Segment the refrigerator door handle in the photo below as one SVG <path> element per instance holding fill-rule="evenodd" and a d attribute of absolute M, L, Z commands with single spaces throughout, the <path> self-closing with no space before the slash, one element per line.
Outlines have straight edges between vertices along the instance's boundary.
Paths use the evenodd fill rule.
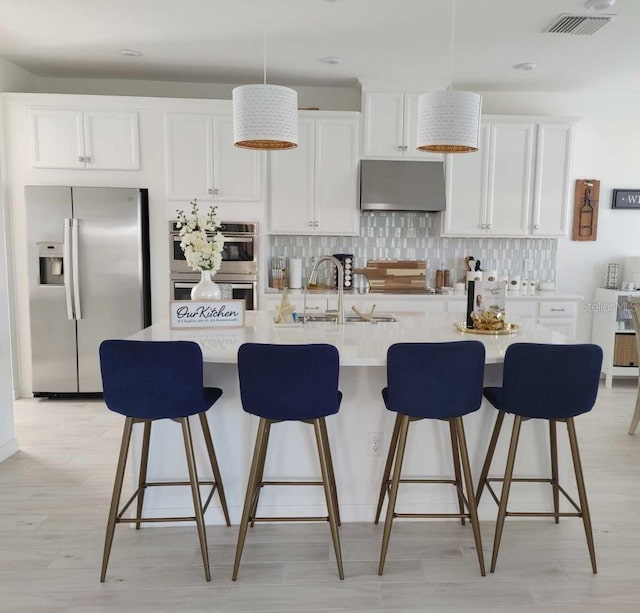
<path fill-rule="evenodd" d="M 71 251 L 72 259 L 73 296 L 74 302 L 75 319 L 78 320 L 82 319 L 81 305 L 80 300 L 79 266 L 78 249 L 79 244 L 78 237 L 78 230 L 79 226 L 77 218 L 72 218 L 71 222 L 72 222 L 71 232 L 72 236 L 72 247 Z"/>
<path fill-rule="evenodd" d="M 72 290 L 71 254 L 71 239 L 70 235 L 71 219 L 66 217 L 64 221 L 63 246 L 63 261 L 64 283 L 66 299 L 67 316 L 69 321 L 75 319 L 73 307 Z"/>

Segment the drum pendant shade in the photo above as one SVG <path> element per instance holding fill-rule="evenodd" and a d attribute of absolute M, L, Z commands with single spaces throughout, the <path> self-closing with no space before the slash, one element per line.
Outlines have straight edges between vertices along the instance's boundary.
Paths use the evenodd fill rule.
<path fill-rule="evenodd" d="M 237 147 L 262 150 L 278 150 L 296 148 L 298 144 L 298 115 L 297 92 L 293 89 L 276 85 L 269 85 L 265 83 L 239 86 L 232 91 L 233 107 L 234 143 Z"/>
<path fill-rule="evenodd" d="M 472 92 L 445 90 L 420 95 L 418 107 L 417 134 L 417 149 L 426 152 L 451 153 L 461 153 L 477 151 L 479 146 L 479 134 L 482 99 L 480 95 Z"/>

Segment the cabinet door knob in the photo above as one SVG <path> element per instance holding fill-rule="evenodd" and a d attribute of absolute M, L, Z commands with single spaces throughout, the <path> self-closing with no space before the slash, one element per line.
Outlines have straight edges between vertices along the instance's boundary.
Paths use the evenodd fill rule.
<path fill-rule="evenodd" d="M 403 151 L 403 147 L 404 146 L 400 145 L 397 147 L 398 151 Z"/>
<path fill-rule="evenodd" d="M 219 193 L 219 189 L 215 188 L 214 187 L 213 193 L 214 195 L 218 195 Z"/>
<path fill-rule="evenodd" d="M 481 224 L 481 227 L 482 229 L 486 229 L 487 225 L 485 224 Z"/>
<path fill-rule="evenodd" d="M 214 190 L 211 188 L 210 187 L 207 191 L 207 193 L 211 195 L 214 194 Z"/>
<path fill-rule="evenodd" d="M 539 229 L 539 225 L 537 224 L 534 225 L 534 230 L 538 230 Z"/>
<path fill-rule="evenodd" d="M 492 224 L 487 224 L 487 229 L 492 229 Z"/>
<path fill-rule="evenodd" d="M 308 224 L 310 226 L 314 226 L 314 222 L 313 221 L 309 221 Z"/>
<path fill-rule="evenodd" d="M 314 225 L 315 227 L 319 226 L 319 222 L 318 221 L 314 221 Z"/>
<path fill-rule="evenodd" d="M 84 156 L 79 156 L 78 159 L 79 162 L 84 162 L 86 161 Z"/>
<path fill-rule="evenodd" d="M 91 157 L 89 156 L 85 156 L 83 161 L 88 163 L 92 161 Z"/>
<path fill-rule="evenodd" d="M 408 151 L 408 146 L 404 145 L 406 146 L 403 146 L 403 151 Z"/>

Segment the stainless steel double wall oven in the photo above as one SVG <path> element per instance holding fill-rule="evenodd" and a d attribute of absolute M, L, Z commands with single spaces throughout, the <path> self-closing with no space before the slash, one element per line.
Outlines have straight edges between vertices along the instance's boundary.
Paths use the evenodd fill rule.
<path fill-rule="evenodd" d="M 257 309 L 258 239 L 256 222 L 226 222 L 221 224 L 220 230 L 225 237 L 221 268 L 213 278 L 221 287 L 224 298 L 244 299 L 247 311 Z M 192 271 L 188 266 L 180 244 L 179 231 L 175 221 L 169 223 L 170 273 L 170 291 L 172 300 L 189 300 L 191 289 L 200 279 L 200 273 Z"/>

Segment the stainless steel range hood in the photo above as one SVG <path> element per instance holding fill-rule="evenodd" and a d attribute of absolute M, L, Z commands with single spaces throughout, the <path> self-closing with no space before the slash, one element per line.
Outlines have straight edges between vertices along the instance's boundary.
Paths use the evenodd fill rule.
<path fill-rule="evenodd" d="M 404 211 L 443 211 L 446 207 L 444 162 L 373 160 L 361 160 L 361 210 Z"/>

